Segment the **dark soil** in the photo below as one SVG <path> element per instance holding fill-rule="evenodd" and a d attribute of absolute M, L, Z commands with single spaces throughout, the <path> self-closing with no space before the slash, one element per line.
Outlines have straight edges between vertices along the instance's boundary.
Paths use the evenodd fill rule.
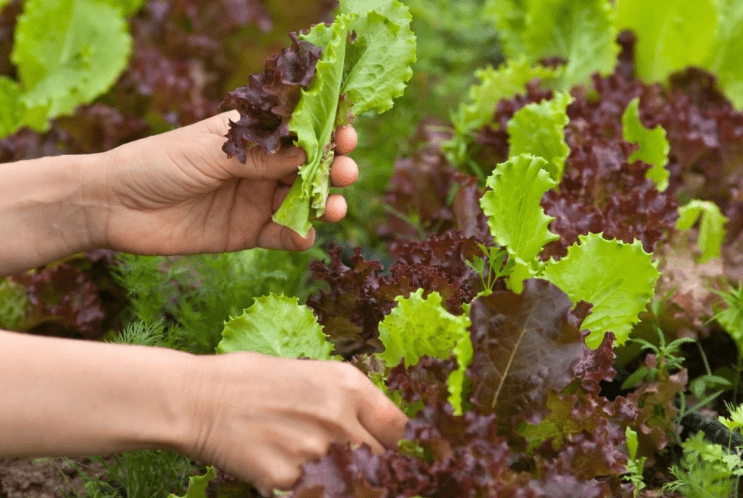
<path fill-rule="evenodd" d="M 84 482 L 75 465 L 68 460 L 60 458 L 54 459 L 0 459 L 0 498 L 69 498 L 85 496 L 84 487 Z M 82 467 L 101 467 L 87 459 L 81 459 L 73 461 Z"/>

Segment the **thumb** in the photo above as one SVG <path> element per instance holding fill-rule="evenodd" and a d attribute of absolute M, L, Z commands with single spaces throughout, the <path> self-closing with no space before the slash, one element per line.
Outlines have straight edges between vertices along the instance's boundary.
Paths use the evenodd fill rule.
<path fill-rule="evenodd" d="M 269 154 L 262 147 L 256 146 L 247 150 L 247 159 L 244 165 L 241 164 L 237 176 L 249 178 L 271 180 L 279 180 L 297 172 L 298 168 L 307 162 L 307 158 L 306 153 L 299 147 L 283 147 L 274 154 Z"/>

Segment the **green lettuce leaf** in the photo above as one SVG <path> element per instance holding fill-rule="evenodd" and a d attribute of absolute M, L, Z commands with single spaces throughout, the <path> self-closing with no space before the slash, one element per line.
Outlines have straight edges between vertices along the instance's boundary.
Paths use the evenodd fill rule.
<path fill-rule="evenodd" d="M 537 256 L 548 242 L 560 238 L 548 230 L 548 225 L 554 218 L 546 215 L 540 204 L 542 197 L 546 191 L 554 187 L 557 183 L 550 177 L 547 161 L 540 157 L 525 154 L 511 158 L 507 161 L 498 165 L 487 181 L 487 185 L 490 189 L 480 200 L 480 204 L 487 218 L 491 233 L 496 243 L 505 247 L 516 266 L 510 277 L 510 284 L 516 292 L 520 292 L 523 280 L 538 273 L 537 264 Z"/>
<path fill-rule="evenodd" d="M 673 72 L 691 65 L 704 66 L 713 48 L 715 30 L 717 23 L 717 13 L 711 0 L 679 0 L 657 1 L 633 0 L 617 0 L 617 10 L 616 25 L 619 29 L 632 29 L 638 37 L 635 55 L 637 75 L 651 81 L 662 81 Z"/>
<path fill-rule="evenodd" d="M 549 162 L 546 167 L 551 177 L 557 184 L 561 181 L 565 163 L 570 151 L 565 139 L 564 127 L 568 124 L 567 106 L 574 100 L 569 94 L 557 92 L 552 99 L 528 105 L 517 111 L 508 123 L 509 143 L 509 156 L 513 157 L 523 154 L 530 154 L 544 158 Z"/>
<path fill-rule="evenodd" d="M 286 198 L 273 218 L 276 223 L 286 226 L 304 236 L 311 227 L 311 221 L 323 215 L 329 190 L 329 174 L 334 155 L 334 130 L 339 126 L 353 122 L 355 116 L 370 111 L 381 113 L 391 108 L 393 99 L 402 95 L 406 83 L 412 76 L 411 64 L 416 60 L 415 36 L 410 29 L 411 16 L 406 6 L 396 0 L 388 2 L 374 2 L 378 10 L 365 12 L 369 5 L 361 2 L 352 2 L 344 8 L 348 13 L 339 15 L 332 25 L 318 24 L 309 33 L 301 35 L 301 39 L 323 48 L 323 54 L 316 67 L 317 75 L 308 89 L 304 90 L 290 121 L 288 128 L 298 136 L 296 143 L 307 152 L 307 163 L 300 168 L 298 177 Z"/>
<path fill-rule="evenodd" d="M 743 109 L 743 3 L 738 0 L 714 0 L 717 13 L 717 26 L 714 36 L 715 40 L 711 55 L 706 67 L 718 76 L 720 85 L 731 100 L 738 109 Z"/>
<path fill-rule="evenodd" d="M 611 331 L 617 336 L 615 344 L 620 345 L 626 341 L 639 316 L 653 296 L 655 284 L 660 275 L 657 269 L 657 262 L 652 262 L 651 254 L 645 253 L 639 240 L 629 244 L 614 240 L 606 240 L 600 233 L 579 237 L 579 241 L 569 247 L 567 255 L 558 261 L 551 260 L 547 265 L 543 277 L 567 293 L 574 305 L 583 300 L 593 305 L 591 313 L 583 322 L 582 328 L 591 331 L 586 340 L 588 346 L 595 349 L 602 343 L 605 333 Z"/>
<path fill-rule="evenodd" d="M 222 338 L 215 351 L 220 354 L 240 351 L 249 351 L 284 358 L 308 358 L 318 360 L 330 360 L 333 347 L 327 340 L 312 311 L 305 306 L 298 305 L 298 299 L 272 294 L 267 296 L 256 298 L 253 305 L 240 316 L 230 319 L 225 325 Z"/>
<path fill-rule="evenodd" d="M 167 498 L 202 498 L 206 497 L 206 490 L 210 481 L 216 478 L 216 468 L 209 466 L 205 475 L 201 476 L 195 476 L 189 477 L 189 485 L 186 494 L 183 496 L 177 496 L 171 493 Z"/>
<path fill-rule="evenodd" d="M 536 62 L 545 58 L 559 56 L 567 60 L 558 85 L 562 90 L 568 90 L 574 85 L 590 83 L 590 74 L 597 72 L 608 74 L 613 70 L 619 49 L 615 41 L 617 33 L 613 20 L 614 10 L 609 0 L 487 0 L 486 10 L 495 20 L 502 37 L 506 55 L 511 58 L 525 56 L 529 62 Z"/>
<path fill-rule="evenodd" d="M 121 9 L 122 13 L 127 17 L 132 15 L 142 8 L 145 3 L 145 0 L 104 0 L 105 2 L 117 8 Z"/>
<path fill-rule="evenodd" d="M 0 138 L 11 134 L 18 130 L 22 125 L 22 120 L 23 110 L 20 101 L 22 91 L 18 83 L 4 75 L 0 77 Z"/>
<path fill-rule="evenodd" d="M 379 337 L 386 350 L 377 356 L 389 367 L 396 366 L 403 359 L 406 366 L 416 365 L 422 356 L 429 356 L 441 359 L 448 359 L 453 353 L 458 360 L 458 369 L 451 373 L 448 382 L 450 395 L 449 400 L 457 412 L 461 414 L 462 390 L 465 371 L 472 358 L 473 351 L 469 331 L 470 320 L 468 314 L 457 316 L 453 315 L 443 308 L 441 295 L 437 292 L 431 292 L 426 299 L 422 297 L 423 289 L 419 289 L 406 298 L 399 296 L 395 300 L 399 303 L 379 325 Z"/>
<path fill-rule="evenodd" d="M 47 119 L 72 112 L 78 104 L 91 101 L 108 90 L 126 67 L 131 46 L 131 38 L 121 9 L 101 0 L 28 0 L 18 21 L 11 60 L 16 64 L 23 93 L 20 98 L 26 109 L 35 110 L 33 122 L 24 123 L 37 128 L 44 128 Z"/>
<path fill-rule="evenodd" d="M 713 258 L 720 256 L 721 248 L 725 235 L 725 226 L 727 219 L 722 213 L 719 208 L 714 202 L 695 199 L 683 206 L 679 208 L 679 216 L 676 227 L 680 230 L 688 230 L 701 218 L 697 242 L 699 250 L 701 254 L 698 263 L 702 264 Z"/>
<path fill-rule="evenodd" d="M 670 145 L 666 138 L 666 131 L 659 125 L 652 129 L 648 129 L 641 123 L 639 115 L 639 96 L 631 101 L 622 116 L 623 136 L 624 140 L 631 143 L 639 144 L 639 149 L 632 154 L 629 159 L 630 163 L 640 160 L 654 166 L 645 175 L 655 183 L 659 191 L 663 191 L 667 188 L 670 172 L 664 167 L 668 162 L 668 155 L 670 151 Z"/>
<path fill-rule="evenodd" d="M 518 94 L 524 93 L 526 84 L 536 78 L 540 79 L 547 86 L 559 76 L 560 70 L 529 63 L 524 57 L 517 61 L 510 59 L 496 70 L 490 66 L 486 68 L 477 70 L 474 74 L 480 82 L 470 87 L 468 97 L 452 115 L 452 122 L 454 126 L 454 138 L 443 145 L 442 150 L 449 155 L 452 162 L 459 165 L 464 161 L 468 144 L 471 142 L 470 134 L 490 122 L 497 104 L 501 99 L 509 99 Z"/>
<path fill-rule="evenodd" d="M 378 9 L 392 3 L 392 0 L 342 0 L 340 3 L 340 13 L 358 13 L 362 14 L 374 10 Z"/>

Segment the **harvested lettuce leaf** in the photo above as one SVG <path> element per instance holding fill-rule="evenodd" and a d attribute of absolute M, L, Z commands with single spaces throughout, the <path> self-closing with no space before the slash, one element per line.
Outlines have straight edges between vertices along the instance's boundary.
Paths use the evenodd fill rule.
<path fill-rule="evenodd" d="M 341 13 L 331 25 L 318 24 L 309 31 L 298 36 L 298 47 L 312 46 L 322 50 L 319 60 L 300 59 L 311 64 L 300 64 L 302 77 L 290 82 L 295 86 L 301 79 L 301 95 L 293 107 L 291 95 L 277 99 L 274 94 L 285 95 L 275 77 L 266 78 L 253 85 L 258 95 L 243 92 L 255 101 L 242 106 L 240 123 L 250 121 L 253 112 L 265 115 L 252 125 L 256 130 L 265 125 L 273 137 L 268 152 L 277 150 L 283 137 L 296 136 L 295 144 L 306 152 L 308 162 L 300 168 L 298 177 L 273 219 L 277 223 L 288 227 L 303 236 L 311 229 L 311 221 L 323 216 L 329 189 L 329 175 L 334 156 L 335 130 L 340 126 L 352 123 L 356 116 L 371 111 L 382 113 L 392 107 L 394 98 L 401 96 L 412 73 L 411 65 L 416 59 L 416 39 L 410 28 L 411 16 L 407 7 L 396 0 L 359 1 L 345 2 Z M 246 135 L 237 137 L 237 144 L 231 144 L 232 136 L 224 148 L 228 156 L 237 155 L 242 161 L 245 156 L 244 148 L 252 145 L 253 139 Z M 311 82 L 304 79 L 312 72 Z M 234 108 L 236 102 L 228 101 Z"/>

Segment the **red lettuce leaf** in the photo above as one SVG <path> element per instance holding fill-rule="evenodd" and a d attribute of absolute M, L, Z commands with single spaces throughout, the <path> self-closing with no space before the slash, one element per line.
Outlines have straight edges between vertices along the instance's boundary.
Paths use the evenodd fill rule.
<path fill-rule="evenodd" d="M 256 144 L 262 146 L 268 153 L 275 153 L 280 148 L 282 141 L 293 137 L 293 133 L 289 131 L 289 121 L 301 95 L 301 90 L 309 86 L 316 74 L 316 65 L 322 54 L 322 49 L 304 41 L 299 41 L 296 33 L 291 33 L 292 46 L 267 60 L 264 72 L 250 77 L 248 85 L 236 89 L 228 94 L 223 103 L 222 107 L 238 109 L 241 118 L 236 122 L 230 121 L 230 128 L 223 149 L 229 157 L 237 156 L 241 163 L 246 163 L 246 150 Z"/>
<path fill-rule="evenodd" d="M 500 426 L 507 432 L 515 423 L 515 419 L 524 419 L 533 424 L 539 423 L 548 413 L 546 405 L 548 393 L 552 391 L 559 392 L 572 383 L 575 377 L 573 366 L 586 349 L 583 338 L 571 315 L 572 302 L 559 288 L 544 280 L 532 279 L 525 281 L 523 293 L 519 294 L 508 291 L 498 291 L 475 300 L 471 308 L 471 332 L 474 354 L 467 374 L 473 379 L 472 402 L 485 413 L 496 412 Z"/>

